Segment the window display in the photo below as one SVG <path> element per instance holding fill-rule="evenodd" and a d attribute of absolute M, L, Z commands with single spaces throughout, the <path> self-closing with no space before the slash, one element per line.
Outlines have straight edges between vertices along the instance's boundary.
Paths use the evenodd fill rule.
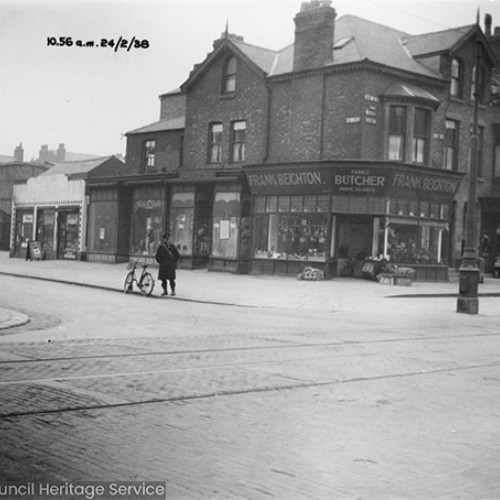
<path fill-rule="evenodd" d="M 116 191 L 96 191 L 92 192 L 91 203 L 89 209 L 89 248 L 93 251 L 110 252 L 114 251 L 116 235 L 116 223 L 118 215 L 118 207 L 116 199 Z"/>
<path fill-rule="evenodd" d="M 192 255 L 193 251 L 192 245 L 193 235 L 194 200 L 194 192 L 173 193 L 170 212 L 170 227 L 171 241 L 182 255 Z"/>
<path fill-rule="evenodd" d="M 135 190 L 133 194 L 132 215 L 131 253 L 154 256 L 157 248 L 160 242 L 161 234 L 165 226 L 164 220 L 165 204 L 162 187 L 142 187 Z"/>
<path fill-rule="evenodd" d="M 255 197 L 255 257 L 265 259 L 311 260 L 324 261 L 328 250 L 327 235 L 328 213 L 320 213 L 327 205 L 323 199 L 328 197 L 320 196 L 268 196 L 268 197 Z"/>
<path fill-rule="evenodd" d="M 238 243 L 240 223 L 240 193 L 221 192 L 215 194 L 214 207 L 213 232 L 212 255 L 218 257 L 236 258 L 238 255 Z"/>
<path fill-rule="evenodd" d="M 40 242 L 42 250 L 54 250 L 54 238 L 55 216 L 55 208 L 45 208 L 43 209 L 39 209 L 37 213 L 37 235 L 36 239 Z"/>

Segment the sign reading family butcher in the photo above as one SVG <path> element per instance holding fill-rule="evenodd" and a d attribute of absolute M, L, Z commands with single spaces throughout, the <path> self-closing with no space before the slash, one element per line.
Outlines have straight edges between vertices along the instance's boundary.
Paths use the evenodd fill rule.
<path fill-rule="evenodd" d="M 430 197 L 436 199 L 451 199 L 458 191 L 462 178 L 449 172 L 444 173 L 422 172 L 407 165 L 403 166 L 396 165 L 380 164 L 376 166 L 356 162 L 347 167 L 343 164 L 336 164 L 284 168 L 284 167 L 251 168 L 246 172 L 250 190 L 256 195 L 317 194 L 321 193 L 387 196 L 407 196 Z"/>

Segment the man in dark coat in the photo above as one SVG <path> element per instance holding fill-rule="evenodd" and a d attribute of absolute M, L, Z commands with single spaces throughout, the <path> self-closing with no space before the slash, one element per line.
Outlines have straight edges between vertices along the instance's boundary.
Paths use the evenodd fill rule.
<path fill-rule="evenodd" d="M 169 234 L 163 234 L 161 243 L 157 250 L 155 257 L 157 262 L 159 263 L 159 269 L 158 278 L 161 282 L 163 290 L 162 296 L 168 295 L 167 286 L 167 280 L 170 284 L 171 292 L 172 297 L 176 295 L 175 291 L 176 281 L 176 270 L 180 255 L 177 249 L 173 244 L 169 242 Z"/>

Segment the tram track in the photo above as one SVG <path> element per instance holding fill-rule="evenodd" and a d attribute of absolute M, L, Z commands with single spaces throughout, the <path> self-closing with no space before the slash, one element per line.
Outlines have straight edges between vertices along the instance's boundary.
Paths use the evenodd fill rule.
<path fill-rule="evenodd" d="M 500 366 L 500 362 L 450 367 L 443 367 L 427 370 L 413 371 L 363 377 L 356 377 L 345 379 L 335 379 L 293 383 L 286 385 L 277 385 L 269 387 L 261 387 L 238 390 L 228 390 L 214 391 L 206 393 L 159 398 L 152 398 L 139 401 L 126 401 L 122 402 L 90 405 L 77 405 L 52 409 L 46 409 L 0 414 L 0 420 L 22 417 L 37 416 L 51 414 L 60 414 L 86 411 L 109 410 L 127 407 L 156 404 L 165 404 L 185 401 L 204 400 L 216 397 L 224 397 L 251 394 L 304 389 L 337 385 L 341 385 L 420 376 L 428 376 L 446 373 L 450 373 L 496 367 Z"/>
<path fill-rule="evenodd" d="M 494 332 L 492 333 L 476 333 L 464 335 L 446 335 L 422 336 L 402 338 L 398 337 L 382 339 L 356 340 L 343 340 L 327 342 L 292 343 L 284 344 L 252 346 L 226 347 L 203 349 L 194 349 L 138 352 L 79 356 L 67 356 L 44 358 L 23 359 L 9 360 L 0 360 L 0 366 L 33 363 L 47 363 L 59 361 L 67 361 L 128 358 L 145 357 L 170 356 L 203 354 L 245 351 L 308 348 L 335 347 L 354 345 L 363 345 L 389 343 L 399 343 L 424 341 L 445 340 L 490 337 L 496 337 L 500 336 L 500 332 Z"/>

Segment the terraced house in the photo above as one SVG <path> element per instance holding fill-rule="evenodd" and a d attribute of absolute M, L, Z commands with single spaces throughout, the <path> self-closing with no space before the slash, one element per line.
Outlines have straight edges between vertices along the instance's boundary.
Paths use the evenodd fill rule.
<path fill-rule="evenodd" d="M 132 175 L 88 180 L 91 225 L 88 253 L 89 259 L 120 261 L 135 256 L 152 258 L 161 233 L 168 228 L 181 253 L 185 267 L 206 266 L 210 269 L 244 273 L 297 274 L 307 265 L 323 269 L 328 277 L 353 274 L 364 258 L 384 258 L 416 267 L 419 280 L 447 280 L 449 268 L 459 265 L 463 244 L 470 159 L 470 141 L 474 96 L 478 96 L 480 145 L 477 192 L 488 224 L 477 228 L 478 245 L 489 238 L 491 244 L 483 249 L 491 264 L 499 220 L 494 185 L 500 174 L 500 156 L 495 154 L 500 143 L 494 80 L 496 35 L 492 34 L 490 17 L 485 33 L 477 23 L 444 31 L 415 36 L 350 15 L 338 17 L 329 0 L 304 2 L 296 16 L 294 42 L 278 52 L 246 43 L 242 37 L 225 32 L 177 90 L 160 96 L 160 120 L 127 133 L 127 169 Z M 98 225 L 103 213 L 116 214 L 110 228 Z"/>

